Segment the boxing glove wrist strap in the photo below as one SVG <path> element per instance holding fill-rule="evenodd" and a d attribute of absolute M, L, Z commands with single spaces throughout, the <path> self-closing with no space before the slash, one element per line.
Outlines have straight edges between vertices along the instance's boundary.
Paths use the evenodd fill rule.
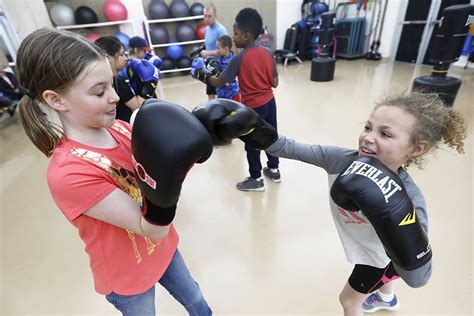
<path fill-rule="evenodd" d="M 161 226 L 166 226 L 170 224 L 173 220 L 175 216 L 176 212 L 176 205 L 168 207 L 159 207 L 143 199 L 141 205 L 142 212 L 142 216 L 151 224 Z"/>

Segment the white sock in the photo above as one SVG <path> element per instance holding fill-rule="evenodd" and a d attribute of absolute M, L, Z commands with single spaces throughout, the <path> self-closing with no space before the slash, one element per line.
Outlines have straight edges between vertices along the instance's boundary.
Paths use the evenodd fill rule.
<path fill-rule="evenodd" d="M 278 168 L 274 169 L 275 168 L 270 168 L 270 171 L 274 173 L 278 172 Z"/>
<path fill-rule="evenodd" d="M 263 180 L 263 177 L 262 176 L 256 179 L 255 180 L 259 181 Z"/>
<path fill-rule="evenodd" d="M 378 292 L 378 294 L 383 301 L 388 302 L 392 301 L 394 297 L 394 293 L 393 291 L 389 294 L 382 293 L 379 289 Z"/>

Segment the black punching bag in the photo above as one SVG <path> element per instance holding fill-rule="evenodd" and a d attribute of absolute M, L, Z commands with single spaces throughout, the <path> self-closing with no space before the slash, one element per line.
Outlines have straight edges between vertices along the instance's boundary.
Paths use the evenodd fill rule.
<path fill-rule="evenodd" d="M 335 66 L 336 61 L 334 57 L 329 56 L 330 51 L 333 43 L 335 20 L 335 12 L 326 12 L 321 15 L 321 22 L 319 32 L 319 55 L 312 59 L 311 72 L 311 81 L 329 81 L 333 80 L 334 76 Z"/>
<path fill-rule="evenodd" d="M 461 80 L 457 78 L 446 76 L 451 63 L 457 60 L 460 54 L 461 49 L 469 30 L 469 16 L 474 15 L 474 5 L 453 5 L 444 9 L 439 28 L 434 38 L 430 51 L 430 61 L 435 63 L 430 76 L 424 76 L 416 78 L 413 83 L 412 91 L 418 91 L 424 93 L 437 93 L 446 106 L 452 106 L 461 84 Z"/>

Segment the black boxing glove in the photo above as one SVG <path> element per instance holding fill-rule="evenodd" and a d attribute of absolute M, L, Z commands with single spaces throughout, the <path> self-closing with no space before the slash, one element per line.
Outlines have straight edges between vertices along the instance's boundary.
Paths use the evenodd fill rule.
<path fill-rule="evenodd" d="M 198 57 L 193 60 L 191 67 L 191 73 L 192 77 L 206 84 L 208 84 L 209 79 L 213 74 L 208 70 L 204 61 L 202 58 Z"/>
<path fill-rule="evenodd" d="M 206 66 L 206 68 L 212 75 L 217 76 L 220 74 L 220 73 L 217 60 L 213 57 L 209 57 L 203 60 Z"/>
<path fill-rule="evenodd" d="M 205 44 L 201 44 L 203 45 L 195 47 L 190 51 L 189 56 L 192 60 L 193 59 L 196 57 L 198 57 L 200 55 L 201 51 L 205 49 Z"/>
<path fill-rule="evenodd" d="M 231 139 L 238 138 L 255 148 L 260 149 L 266 149 L 278 139 L 277 130 L 265 121 L 252 109 L 242 104 L 232 100 L 217 98 L 209 101 L 194 109 L 193 114 L 197 117 L 210 133 L 215 145 L 221 145 Z"/>
<path fill-rule="evenodd" d="M 173 220 L 182 185 L 187 173 L 194 164 L 206 161 L 211 155 L 213 148 L 212 141 L 208 133 L 196 117 L 183 107 L 165 101 L 154 99 L 148 99 L 136 113 L 132 130 L 132 151 L 137 180 L 143 197 L 142 206 L 142 214 L 148 222 L 157 225 L 168 225 Z"/>
<path fill-rule="evenodd" d="M 423 230 L 417 218 L 415 209 L 400 178 L 391 170 L 374 157 L 361 157 L 347 166 L 334 182 L 331 188 L 331 196 L 336 204 L 348 211 L 356 211 L 361 210 L 373 226 L 387 253 L 394 263 L 405 270 L 413 270 L 422 266 L 431 259 L 432 253 L 427 236 Z"/>

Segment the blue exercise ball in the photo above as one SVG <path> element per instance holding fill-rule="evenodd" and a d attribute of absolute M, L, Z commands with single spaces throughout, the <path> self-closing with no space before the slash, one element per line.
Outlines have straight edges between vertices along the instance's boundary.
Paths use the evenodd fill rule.
<path fill-rule="evenodd" d="M 90 7 L 86 6 L 81 6 L 76 9 L 74 14 L 75 18 L 77 24 L 88 24 L 97 23 L 98 19 L 97 15 Z"/>
<path fill-rule="evenodd" d="M 177 60 L 183 56 L 184 50 L 180 45 L 174 44 L 175 45 L 168 46 L 166 49 L 166 53 L 169 58 L 173 60 Z"/>
<path fill-rule="evenodd" d="M 311 8 L 311 10 L 313 18 L 315 18 L 322 14 L 323 13 L 327 12 L 329 9 L 328 5 L 322 2 L 317 2 L 319 3 L 314 3 Z"/>
<path fill-rule="evenodd" d="M 153 0 L 153 1 L 149 3 L 148 10 L 150 19 L 163 19 L 168 18 L 169 14 L 169 10 L 167 5 L 165 2 L 158 0 Z"/>
<path fill-rule="evenodd" d="M 128 51 L 129 37 L 128 35 L 122 32 L 118 32 L 113 35 L 113 36 L 117 38 L 121 42 L 124 47 L 124 50 L 127 51 Z"/>
<path fill-rule="evenodd" d="M 51 8 L 49 13 L 52 21 L 53 21 L 56 26 L 62 26 L 73 25 L 76 23 L 74 15 L 74 12 L 73 8 L 65 4 L 59 3 L 55 3 Z"/>
<path fill-rule="evenodd" d="M 150 29 L 150 34 L 151 40 L 153 44 L 164 44 L 168 42 L 169 41 L 169 37 L 167 29 L 165 27 L 158 25 L 152 25 Z"/>
<path fill-rule="evenodd" d="M 193 27 L 188 23 L 180 23 L 176 29 L 176 39 L 179 41 L 190 41 L 195 40 L 195 31 Z"/>
<path fill-rule="evenodd" d="M 169 8 L 170 15 L 174 18 L 185 17 L 189 16 L 189 8 L 188 4 L 184 1 L 176 1 L 176 0 L 172 2 Z"/>

